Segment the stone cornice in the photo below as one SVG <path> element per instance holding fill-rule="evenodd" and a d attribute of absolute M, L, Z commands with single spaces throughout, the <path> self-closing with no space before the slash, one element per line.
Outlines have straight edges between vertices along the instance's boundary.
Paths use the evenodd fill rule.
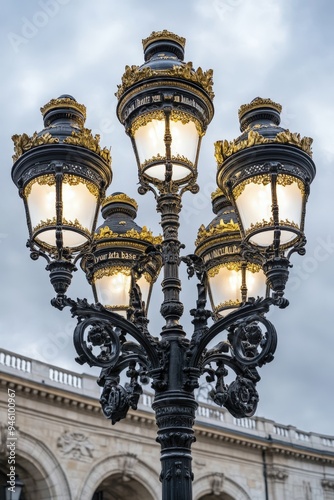
<path fill-rule="evenodd" d="M 82 395 L 73 392 L 58 388 L 45 384 L 38 383 L 3 373 L 1 373 L 0 388 L 2 386 L 14 389 L 17 394 L 22 393 L 20 394 L 26 397 L 45 400 L 46 404 L 57 404 L 66 405 L 68 408 L 76 410 L 83 410 L 102 415 L 101 411 L 101 407 L 98 399 Z M 153 425 L 155 425 L 155 418 L 154 413 L 149 413 L 139 410 L 135 411 L 129 410 L 126 420 Z"/>
<path fill-rule="evenodd" d="M 238 446 L 260 450 L 264 450 L 268 453 L 287 456 L 301 460 L 306 460 L 330 464 L 334 464 L 334 453 L 330 451 L 311 448 L 304 445 L 300 445 L 273 438 L 266 438 L 253 434 L 227 428 L 224 424 L 216 425 L 196 421 L 195 430 L 197 436 Z M 47 404 L 64 405 L 69 409 L 92 412 L 94 414 L 101 414 L 101 407 L 98 399 L 79 394 L 59 388 L 44 384 L 39 383 L 1 372 L 0 386 L 14 389 L 16 393 L 26 397 L 44 400 Z M 135 411 L 130 410 L 126 418 L 127 421 L 131 421 L 135 424 L 155 425 L 155 417 L 154 413 L 148 412 L 139 409 Z"/>
<path fill-rule="evenodd" d="M 197 423 L 195 427 L 197 435 L 235 445 L 253 449 L 266 450 L 268 453 L 277 454 L 288 456 L 295 458 L 314 461 L 318 462 L 334 464 L 334 454 L 333 452 L 314 449 L 303 445 L 299 445 L 285 442 L 271 437 L 270 439 L 259 436 L 255 436 L 250 434 L 235 430 L 231 430 L 224 427 L 214 429 L 213 426 L 205 426 L 201 423 Z"/>

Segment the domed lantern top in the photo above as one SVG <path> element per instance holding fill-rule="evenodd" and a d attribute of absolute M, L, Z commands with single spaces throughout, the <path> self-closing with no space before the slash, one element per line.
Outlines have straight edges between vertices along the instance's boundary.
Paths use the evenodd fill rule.
<path fill-rule="evenodd" d="M 203 225 L 199 228 L 195 253 L 203 259 L 208 278 L 208 291 L 212 309 L 216 318 L 229 313 L 250 297 L 264 296 L 266 292 L 265 276 L 258 262 L 246 262 L 242 255 L 241 248 L 241 234 L 235 211 L 230 202 L 219 188 L 212 195 L 212 208 L 216 216 L 207 227 Z"/>
<path fill-rule="evenodd" d="M 92 284 L 95 300 L 111 310 L 126 316 L 130 305 L 130 294 L 134 279 L 136 279 L 141 292 L 142 299 L 145 304 L 145 311 L 147 312 L 153 284 L 159 275 L 162 263 L 160 254 L 155 251 L 154 256 L 147 259 L 141 273 L 136 273 L 135 268 L 136 262 L 156 245 L 161 243 L 161 237 L 155 236 L 145 227 L 138 226 L 134 220 L 137 215 L 137 202 L 125 194 L 118 192 L 104 199 L 102 205 L 102 215 L 105 220 L 96 230 L 94 240 L 96 246 L 93 255 L 93 262 L 90 255 L 82 259 L 82 267 L 86 274 L 88 281 Z"/>
<path fill-rule="evenodd" d="M 185 39 L 165 30 L 154 33 L 143 41 L 145 63 L 141 66 L 126 66 L 117 94 L 119 100 L 117 111 L 118 117 L 132 141 L 139 169 L 139 178 L 142 184 L 152 183 L 158 186 L 166 180 L 171 180 L 176 184 L 193 186 L 197 178 L 197 164 L 201 139 L 213 116 L 212 70 L 204 71 L 200 68 L 194 69 L 191 62 L 184 63 L 184 53 Z"/>
<path fill-rule="evenodd" d="M 227 192 L 236 209 L 243 237 L 253 246 L 271 249 L 276 253 L 301 244 L 304 239 L 304 227 L 305 209 L 310 185 L 315 175 L 315 166 L 311 157 L 311 149 L 312 139 L 291 132 L 279 126 L 281 106 L 269 99 L 256 98 L 251 103 L 240 107 L 239 112 L 241 135 L 233 141 L 219 141 L 214 145 L 218 165 L 217 182 L 220 187 Z"/>
<path fill-rule="evenodd" d="M 68 254 L 81 250 L 90 242 L 92 233 L 95 228 L 100 201 L 112 179 L 110 153 L 108 149 L 99 147 L 99 136 L 94 137 L 89 129 L 85 128 L 86 108 L 69 95 L 64 95 L 50 101 L 41 109 L 45 128 L 39 133 L 35 132 L 31 137 L 26 134 L 13 136 L 15 150 L 12 177 L 25 203 L 31 247 L 37 246 L 40 250 L 54 256 Z"/>

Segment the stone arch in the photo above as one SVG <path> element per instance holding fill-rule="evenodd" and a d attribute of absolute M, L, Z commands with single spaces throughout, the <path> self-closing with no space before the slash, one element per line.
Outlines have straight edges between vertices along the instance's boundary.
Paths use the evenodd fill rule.
<path fill-rule="evenodd" d="M 217 478 L 217 476 L 221 477 L 221 491 L 217 494 L 221 493 L 222 495 L 226 494 L 234 500 L 251 500 L 251 498 L 246 492 L 243 488 L 233 481 L 222 474 L 216 473 L 212 473 L 204 476 L 194 481 L 193 488 L 193 492 L 194 500 L 200 500 L 204 496 L 209 495 L 213 493 L 213 483 Z"/>
<path fill-rule="evenodd" d="M 26 484 L 29 491 L 29 482 L 35 485 L 34 497 L 28 494 L 28 498 L 35 499 L 51 500 L 57 498 L 57 500 L 70 500 L 72 497 L 67 479 L 60 464 L 48 447 L 43 443 L 37 439 L 21 431 L 17 439 L 16 456 L 16 464 L 19 475 L 21 470 L 27 472 L 27 478 L 22 477 L 22 471 L 21 474 L 22 479 Z"/>
<path fill-rule="evenodd" d="M 91 500 L 94 493 L 98 488 L 102 482 L 111 476 L 116 475 L 120 476 L 124 474 L 124 462 L 129 458 L 134 457 L 134 464 L 133 468 L 129 469 L 129 478 L 141 484 L 151 496 L 154 499 L 160 498 L 161 494 L 161 483 L 160 483 L 157 471 L 153 469 L 145 463 L 135 457 L 135 455 L 127 454 L 122 453 L 111 457 L 104 458 L 93 467 L 85 482 L 78 498 L 81 500 Z"/>

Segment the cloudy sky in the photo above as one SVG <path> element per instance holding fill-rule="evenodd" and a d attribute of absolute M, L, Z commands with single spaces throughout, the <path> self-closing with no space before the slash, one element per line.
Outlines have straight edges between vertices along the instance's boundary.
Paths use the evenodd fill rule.
<path fill-rule="evenodd" d="M 218 139 L 232 139 L 239 134 L 237 112 L 240 105 L 249 102 L 256 96 L 268 97 L 282 104 L 282 127 L 314 138 L 314 160 L 318 168 L 308 205 L 306 232 L 308 241 L 306 257 L 295 256 L 286 295 L 290 302 L 288 309 L 274 311 L 269 315 L 278 330 L 279 344 L 274 361 L 261 369 L 259 415 L 305 430 L 334 435 L 333 358 L 334 347 L 333 322 L 334 284 L 333 175 L 334 145 L 333 141 L 334 49 L 333 29 L 334 3 L 330 0 L 188 0 L 167 2 L 127 0 L 120 2 L 112 0 L 30 0 L 29 2 L 9 1 L 2 3 L 1 30 L 1 133 L 2 165 L 0 171 L 1 206 L 0 239 L 1 292 L 0 347 L 67 368 L 82 370 L 73 360 L 75 355 L 71 337 L 75 323 L 67 309 L 60 313 L 49 305 L 53 294 L 43 259 L 33 263 L 25 246 L 27 235 L 23 206 L 10 176 L 13 150 L 11 136 L 16 133 L 32 133 L 43 128 L 39 108 L 51 99 L 67 92 L 88 108 L 86 126 L 101 135 L 102 145 L 112 147 L 114 181 L 108 192 L 125 191 L 139 202 L 138 223 L 159 232 L 158 216 L 154 216 L 154 201 L 152 195 L 138 196 L 135 160 L 129 140 L 115 115 L 116 101 L 115 93 L 126 64 L 143 64 L 142 41 L 153 31 L 168 29 L 187 39 L 185 60 L 203 68 L 214 70 L 215 94 L 215 115 L 203 143 L 199 165 L 201 191 L 197 196 L 184 195 L 180 239 L 187 245 L 186 252 L 191 254 L 198 227 L 212 219 L 210 193 L 216 189 L 213 144 Z M 69 291 L 69 296 L 92 298 L 90 288 L 79 270 Z M 156 336 L 161 325 L 157 313 L 161 299 L 158 285 L 155 295 L 158 301 L 151 309 L 151 323 Z M 182 299 L 193 308 L 195 283 L 184 281 Z M 189 332 L 190 321 L 186 312 L 183 323 Z"/>

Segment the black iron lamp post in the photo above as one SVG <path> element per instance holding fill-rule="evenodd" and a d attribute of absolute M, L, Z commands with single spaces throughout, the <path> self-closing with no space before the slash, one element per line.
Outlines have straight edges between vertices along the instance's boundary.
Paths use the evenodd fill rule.
<path fill-rule="evenodd" d="M 67 95 L 51 101 L 42 110 L 46 127 L 40 134 L 15 136 L 15 154 L 12 176 L 25 203 L 29 232 L 28 244 L 32 258 L 44 257 L 57 295 L 51 302 L 60 309 L 68 305 L 78 321 L 73 338 L 79 362 L 102 368 L 98 382 L 103 388 L 101 399 L 103 413 L 114 423 L 125 417 L 129 408 L 136 409 L 143 385 L 150 380 L 155 396 L 153 404 L 158 428 L 158 441 L 161 445 L 162 500 L 191 500 L 192 494 L 191 444 L 195 441 L 193 427 L 197 405 L 194 394 L 202 374 L 214 385 L 210 396 L 219 406 L 224 406 L 237 418 L 254 415 L 258 401 L 256 384 L 260 379 L 257 368 L 273 360 L 277 340 L 275 328 L 264 316 L 272 304 L 285 308 L 289 303 L 284 297 L 291 252 L 303 254 L 306 240 L 304 234 L 305 206 L 315 171 L 310 149 L 311 141 L 280 127 L 280 106 L 269 99 L 258 98 L 239 109 L 241 135 L 234 141 L 218 141 L 215 146 L 218 169 L 217 179 L 218 189 L 213 195 L 214 220 L 207 226 L 200 226 L 194 254 L 185 255 L 178 235 L 182 196 L 185 191 L 198 192 L 197 167 L 201 140 L 213 116 L 212 71 L 195 70 L 191 64 L 183 61 L 185 39 L 166 31 L 156 32 L 143 41 L 145 62 L 142 66 L 127 66 L 117 93 L 118 99 L 117 115 L 131 139 L 138 166 L 139 194 L 152 192 L 161 218 L 162 238 L 133 222 L 137 211 L 137 203 L 122 192 L 104 198 L 111 176 L 109 151 L 101 148 L 97 137 L 84 127 L 85 108 Z M 188 276 L 197 278 L 198 300 L 191 312 L 194 329 L 189 338 L 179 322 L 184 310 L 179 296 L 181 288 L 179 267 L 187 265 Z M 165 322 L 159 337 L 152 335 L 148 327 L 148 306 L 152 285 L 163 267 L 161 312 Z M 90 305 L 85 299 L 74 301 L 65 294 L 79 259 L 92 287 L 96 303 Z M 95 231 L 97 213 L 101 201 L 104 223 Z M 121 386 L 121 373 L 125 369 L 128 381 Z M 205 308 L 208 293 L 213 310 Z M 226 382 L 233 373 L 236 380 Z"/>

